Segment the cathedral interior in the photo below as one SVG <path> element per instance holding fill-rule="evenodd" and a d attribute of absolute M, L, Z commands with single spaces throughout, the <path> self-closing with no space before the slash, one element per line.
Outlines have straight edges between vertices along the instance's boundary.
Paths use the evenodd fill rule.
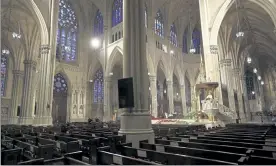
<path fill-rule="evenodd" d="M 1 164 L 6 165 L 61 165 L 111 165 L 115 164 L 120 165 L 199 165 L 236 164 L 249 165 L 253 164 L 276 165 L 276 0 L 1 0 Z M 118 81 L 126 78 L 133 78 L 133 108 L 121 108 L 121 98 Z M 76 141 L 78 148 L 74 149 Z"/>

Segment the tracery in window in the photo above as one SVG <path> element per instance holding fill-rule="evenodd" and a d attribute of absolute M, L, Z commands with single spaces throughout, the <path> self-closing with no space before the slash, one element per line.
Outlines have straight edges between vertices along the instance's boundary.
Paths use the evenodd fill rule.
<path fill-rule="evenodd" d="M 195 54 L 200 54 L 200 50 L 201 40 L 201 35 L 199 30 L 195 28 L 192 35 L 192 39 L 194 47 L 196 51 Z"/>
<path fill-rule="evenodd" d="M 119 24 L 123 21 L 123 0 L 114 0 L 112 11 L 112 27 L 113 27 Z"/>
<path fill-rule="evenodd" d="M 94 99 L 94 103 L 102 103 L 104 98 L 104 85 L 103 76 L 103 72 L 100 68 L 96 73 L 94 79 L 94 94 L 93 92 Z"/>
<path fill-rule="evenodd" d="M 102 15 L 99 9 L 96 14 L 96 17 L 94 23 L 94 34 L 97 36 L 102 35 L 104 30 L 103 16 Z"/>
<path fill-rule="evenodd" d="M 54 88 L 53 86 L 54 93 L 62 93 L 66 94 L 68 90 L 68 86 L 66 81 L 63 75 L 59 73 L 60 74 L 56 74 L 54 77 Z"/>
<path fill-rule="evenodd" d="M 71 5 L 68 0 L 60 0 L 59 5 L 59 16 L 58 20 L 57 41 L 57 58 L 67 61 L 74 61 L 76 60 L 77 48 L 77 34 L 78 26 L 77 22 L 76 15 Z"/>
<path fill-rule="evenodd" d="M 186 29 L 183 36 L 183 49 L 182 47 L 183 53 L 188 53 L 188 30 L 186 27 Z"/>
<path fill-rule="evenodd" d="M 8 67 L 7 69 L 8 62 L 8 58 L 7 56 L 2 54 L 1 57 L 1 97 L 5 96 L 6 87 L 7 77 L 7 71 Z"/>
<path fill-rule="evenodd" d="M 160 10 L 157 12 L 157 14 L 155 20 L 155 32 L 158 36 L 163 37 L 164 37 L 164 24 L 163 17 Z"/>
<path fill-rule="evenodd" d="M 170 32 L 170 43 L 175 46 L 177 47 L 177 37 L 175 24 L 174 23 L 171 25 Z"/>
<path fill-rule="evenodd" d="M 246 82 L 247 92 L 248 100 L 255 100 L 256 98 L 256 94 L 254 84 L 254 73 L 253 73 L 250 71 L 246 71 Z"/>

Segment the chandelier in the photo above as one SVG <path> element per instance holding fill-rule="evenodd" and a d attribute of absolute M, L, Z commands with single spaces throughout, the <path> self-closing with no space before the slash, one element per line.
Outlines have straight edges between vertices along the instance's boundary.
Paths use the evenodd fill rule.
<path fill-rule="evenodd" d="M 256 75 L 257 72 L 257 69 L 255 68 L 254 67 L 253 71 Z"/>
<path fill-rule="evenodd" d="M 234 1 L 236 2 L 237 17 L 237 30 L 236 37 L 239 38 L 244 37 L 244 33 L 245 34 L 242 30 L 241 32 L 240 24 L 239 11 L 238 5 L 238 2 L 237 1 L 239 0 Z"/>
<path fill-rule="evenodd" d="M 3 49 L 2 52 L 2 54 L 7 55 L 11 54 L 10 53 L 10 51 L 6 49 Z"/>
<path fill-rule="evenodd" d="M 251 57 L 247 57 L 247 63 L 250 64 L 252 63 L 252 58 Z"/>
<path fill-rule="evenodd" d="M 191 15 L 191 9 L 190 7 L 189 14 L 189 27 L 191 38 L 191 43 L 189 52 L 192 54 L 195 54 L 196 53 L 196 49 L 194 48 L 193 39 L 193 35 L 191 34 L 193 34 L 191 22 L 192 22 Z"/>

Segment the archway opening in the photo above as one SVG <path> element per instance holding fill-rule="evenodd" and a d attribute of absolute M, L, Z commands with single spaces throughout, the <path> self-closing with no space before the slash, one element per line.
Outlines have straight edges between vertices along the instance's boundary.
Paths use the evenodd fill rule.
<path fill-rule="evenodd" d="M 53 124 L 60 123 L 66 123 L 67 121 L 67 103 L 68 89 L 68 85 L 66 80 L 64 76 L 60 73 L 59 73 L 54 76 L 53 99 L 52 116 L 53 120 Z"/>

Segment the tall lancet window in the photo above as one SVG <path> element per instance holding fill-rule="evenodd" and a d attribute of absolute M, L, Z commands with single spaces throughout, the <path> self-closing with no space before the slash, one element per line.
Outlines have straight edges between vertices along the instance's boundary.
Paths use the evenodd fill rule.
<path fill-rule="evenodd" d="M 71 5 L 68 0 L 60 0 L 59 5 L 58 29 L 57 32 L 57 58 L 64 60 L 68 62 L 71 62 L 76 60 L 77 48 L 77 35 L 78 27 L 76 15 Z"/>
<path fill-rule="evenodd" d="M 200 50 L 201 40 L 201 35 L 199 30 L 195 28 L 192 34 L 192 39 L 194 47 L 196 51 L 195 54 L 200 54 Z"/>
<path fill-rule="evenodd" d="M 94 33 L 97 37 L 98 36 L 102 35 L 104 30 L 103 17 L 99 9 L 96 14 L 96 16 L 94 22 Z"/>
<path fill-rule="evenodd" d="M 94 103 L 102 103 L 104 98 L 104 85 L 103 76 L 103 72 L 100 68 L 96 73 L 95 77 L 94 78 L 94 94 L 93 92 L 94 99 Z"/>
<path fill-rule="evenodd" d="M 182 49 L 183 53 L 188 53 L 188 28 L 186 28 L 185 32 L 184 30 L 183 39 L 183 48 Z"/>
<path fill-rule="evenodd" d="M 254 84 L 254 73 L 253 73 L 250 71 L 246 71 L 246 84 L 247 90 L 248 100 L 255 100 L 256 98 L 256 94 Z"/>
<path fill-rule="evenodd" d="M 55 75 L 54 78 L 54 93 L 59 94 L 57 93 L 62 93 L 67 94 L 68 88 L 67 82 L 66 81 L 63 75 L 59 73 Z"/>
<path fill-rule="evenodd" d="M 112 27 L 113 27 L 119 24 L 123 21 L 123 0 L 114 0 L 112 11 Z"/>
<path fill-rule="evenodd" d="M 189 80 L 186 76 L 185 79 L 185 86 L 186 100 L 186 105 L 187 107 L 191 107 L 192 103 L 191 98 L 191 85 Z"/>
<path fill-rule="evenodd" d="M 6 89 L 7 75 L 7 70 L 8 60 L 7 56 L 2 54 L 1 57 L 1 97 L 5 96 Z"/>
<path fill-rule="evenodd" d="M 155 32 L 158 36 L 163 37 L 164 37 L 164 22 L 162 14 L 160 10 L 157 12 L 157 14 L 155 20 Z"/>
<path fill-rule="evenodd" d="M 175 46 L 177 47 L 177 36 L 175 24 L 174 23 L 171 25 L 170 32 L 170 43 Z"/>

